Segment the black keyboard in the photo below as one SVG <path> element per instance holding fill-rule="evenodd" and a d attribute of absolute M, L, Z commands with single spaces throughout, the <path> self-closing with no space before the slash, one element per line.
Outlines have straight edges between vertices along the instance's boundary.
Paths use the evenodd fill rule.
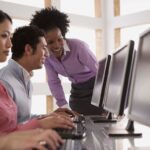
<path fill-rule="evenodd" d="M 73 129 L 68 129 L 56 128 L 53 130 L 57 131 L 60 136 L 64 139 L 81 139 L 85 137 L 86 135 L 86 129 L 84 125 L 85 124 L 79 123 L 75 124 L 76 127 Z"/>
<path fill-rule="evenodd" d="M 76 123 L 80 123 L 84 124 L 85 122 L 85 116 L 84 115 L 81 115 L 73 117 L 73 122 Z"/>

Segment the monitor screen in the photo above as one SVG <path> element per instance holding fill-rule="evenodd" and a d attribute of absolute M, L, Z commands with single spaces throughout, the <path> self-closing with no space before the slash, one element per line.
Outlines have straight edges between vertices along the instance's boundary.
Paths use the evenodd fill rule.
<path fill-rule="evenodd" d="M 110 61 L 111 56 L 109 54 L 107 57 L 99 61 L 99 65 L 95 81 L 93 92 L 91 103 L 93 105 L 98 107 L 102 106 L 104 93 L 106 81 L 106 77 L 108 73 L 108 68 Z"/>
<path fill-rule="evenodd" d="M 126 102 L 125 103 L 126 98 L 126 94 L 128 85 L 128 82 L 130 71 L 132 60 L 132 56 L 133 52 L 134 42 L 133 41 L 129 41 L 129 43 L 120 48 L 114 53 L 113 53 L 111 61 L 111 68 L 109 74 L 109 81 L 106 96 L 104 104 L 104 109 L 105 109 L 110 112 L 118 115 L 122 115 L 123 113 Z"/>
<path fill-rule="evenodd" d="M 140 122 L 143 124 L 150 126 L 150 116 L 149 118 L 150 112 L 150 28 L 149 30 L 143 33 L 140 37 L 139 41 L 139 45 L 135 62 L 132 79 L 130 96 L 129 97 L 129 110 L 128 117 L 132 120 Z"/>

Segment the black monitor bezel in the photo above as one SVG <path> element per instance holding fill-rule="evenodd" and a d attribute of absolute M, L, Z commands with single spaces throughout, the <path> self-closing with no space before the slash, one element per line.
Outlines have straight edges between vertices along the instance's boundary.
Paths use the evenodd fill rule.
<path fill-rule="evenodd" d="M 105 65 L 103 73 L 101 85 L 101 89 L 99 97 L 99 103 L 95 103 L 93 100 L 92 102 L 93 96 L 92 94 L 91 104 L 97 107 L 102 107 L 103 105 L 103 101 L 105 89 L 107 77 L 108 75 L 109 64 L 110 66 L 111 55 L 108 54 L 107 57 L 103 58 L 101 61 L 107 60 L 105 61 Z M 100 68 L 99 66 L 98 71 L 96 77 L 94 87 L 97 81 L 97 76 L 100 69 Z M 94 95 L 94 92 L 93 93 Z"/>
<path fill-rule="evenodd" d="M 97 107 L 99 107 L 100 100 L 100 94 L 99 97 L 97 97 L 95 98 L 99 99 L 99 102 L 97 103 L 94 101 L 95 97 L 94 93 L 95 95 L 95 92 L 94 91 L 97 84 L 97 82 L 100 82 L 98 81 L 99 77 L 98 77 L 102 70 L 101 69 L 101 63 L 104 63 L 104 68 L 105 70 L 105 67 L 107 59 L 105 56 L 104 58 L 99 61 L 98 64 L 98 69 L 96 75 L 94 86 L 93 91 L 91 102 L 91 104 Z M 103 76 L 102 74 L 101 83 L 102 81 Z M 101 88 L 100 91 L 102 88 L 101 86 Z M 104 72 L 104 70 L 102 71 Z"/>
<path fill-rule="evenodd" d="M 104 105 L 104 109 L 114 114 L 119 115 L 120 115 L 120 116 L 124 114 L 125 104 L 126 104 L 125 100 L 126 102 L 126 98 L 128 83 L 129 77 L 131 69 L 132 58 L 134 46 L 134 41 L 130 40 L 128 43 L 118 49 L 117 50 L 117 51 L 112 54 L 111 64 L 110 68 L 111 67 L 109 71 L 108 83 L 106 92 L 105 96 Z M 125 46 L 126 48 L 127 46 L 128 50 L 126 58 L 124 67 L 123 72 L 123 76 L 121 84 L 122 85 L 121 88 L 121 92 L 120 96 L 119 107 L 117 109 L 111 108 L 107 106 L 107 96 L 109 88 L 110 78 L 113 65 L 112 67 L 112 65 L 114 56 L 123 50 L 124 50 Z"/>

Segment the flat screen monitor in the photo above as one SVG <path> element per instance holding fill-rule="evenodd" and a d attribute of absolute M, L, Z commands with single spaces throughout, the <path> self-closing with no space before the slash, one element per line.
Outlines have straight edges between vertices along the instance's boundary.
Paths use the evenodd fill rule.
<path fill-rule="evenodd" d="M 111 56 L 109 54 L 108 56 L 99 61 L 99 66 L 98 68 L 96 77 L 94 86 L 93 93 L 92 97 L 91 104 L 98 107 L 102 106 L 103 102 L 104 91 L 105 91 L 106 80 L 108 73 L 108 67 L 110 63 Z"/>
<path fill-rule="evenodd" d="M 133 73 L 131 85 L 131 90 L 129 98 L 129 108 L 128 115 L 129 119 L 139 122 L 145 125 L 150 126 L 150 29 L 145 32 L 141 34 L 139 40 L 139 44 L 137 54 L 133 71 Z"/>
<path fill-rule="evenodd" d="M 134 41 L 129 41 L 128 43 L 120 48 L 115 52 L 112 54 L 111 65 L 111 69 L 109 73 L 109 81 L 107 91 L 105 96 L 106 96 L 104 104 L 104 109 L 114 114 L 119 115 L 123 115 L 126 102 L 125 103 L 127 91 L 128 85 L 129 76 L 131 69 L 132 58 L 134 45 Z"/>
<path fill-rule="evenodd" d="M 120 106 L 120 109 L 117 110 L 123 109 L 121 111 L 121 115 L 125 107 L 129 106 L 128 105 L 129 94 L 131 89 L 131 80 L 132 80 L 134 64 L 135 64 L 136 51 L 134 50 L 132 55 L 132 59 L 130 62 L 129 60 L 126 62 L 128 62 L 126 67 L 126 71 L 124 76 L 125 78 L 124 83 L 125 85 L 123 86 L 125 89 L 122 95 L 123 95 L 123 98 L 121 100 L 122 102 L 117 106 Z M 142 135 L 142 134 L 136 131 L 135 133 L 133 121 L 129 120 L 126 128 L 124 128 L 124 125 L 120 125 L 119 124 L 119 128 L 117 127 L 118 125 L 116 126 L 110 127 L 108 130 L 108 135 L 112 137 L 124 137 L 131 136 L 138 137 Z M 130 54 L 128 54 L 128 60 L 130 58 Z M 111 65 L 112 65 L 114 64 L 112 62 Z M 127 76 L 126 78 L 126 74 L 127 72 Z M 113 66 L 112 66 L 112 70 L 113 68 Z M 118 103 L 117 101 L 116 103 Z M 132 50 L 131 51 L 132 53 Z"/>

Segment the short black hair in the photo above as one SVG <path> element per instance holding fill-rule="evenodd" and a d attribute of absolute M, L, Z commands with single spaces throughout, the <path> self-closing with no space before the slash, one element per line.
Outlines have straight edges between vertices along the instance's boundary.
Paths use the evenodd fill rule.
<path fill-rule="evenodd" d="M 1 23 L 6 20 L 9 20 L 11 23 L 12 25 L 12 20 L 10 16 L 6 13 L 1 10 L 0 11 L 0 23 Z"/>
<path fill-rule="evenodd" d="M 17 60 L 21 58 L 23 56 L 25 48 L 25 45 L 28 44 L 33 48 L 33 53 L 35 52 L 37 44 L 39 43 L 39 39 L 40 37 L 44 37 L 44 32 L 37 27 L 35 26 L 22 26 L 24 27 L 20 27 L 16 29 L 13 35 L 12 40 L 12 45 L 13 45 L 11 49 L 12 53 L 12 59 Z"/>
<path fill-rule="evenodd" d="M 66 32 L 67 33 L 70 21 L 68 18 L 68 15 L 64 13 L 60 12 L 60 11 L 53 7 L 49 8 L 46 8 L 39 11 L 35 11 L 37 12 L 33 15 L 32 16 L 33 18 L 31 20 L 30 25 L 35 25 L 42 29 L 46 32 L 50 30 L 55 28 L 59 28 L 61 31 L 63 37 L 65 37 Z"/>

